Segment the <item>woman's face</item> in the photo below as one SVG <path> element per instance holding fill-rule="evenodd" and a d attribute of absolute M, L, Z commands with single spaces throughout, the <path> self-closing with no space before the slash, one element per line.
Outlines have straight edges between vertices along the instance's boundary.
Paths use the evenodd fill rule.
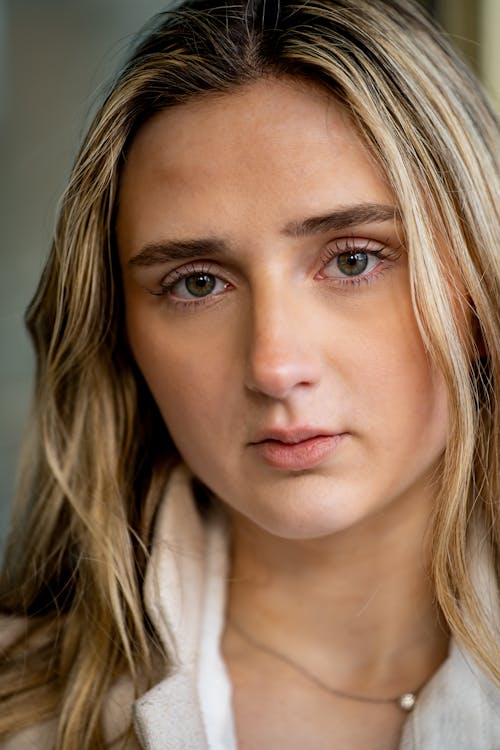
<path fill-rule="evenodd" d="M 231 94 L 210 97 L 157 114 L 141 128 L 131 147 L 121 181 L 117 230 L 125 295 L 127 330 L 131 348 L 181 455 L 192 470 L 221 500 L 268 532 L 288 538 L 315 538 L 348 528 L 395 503 L 418 501 L 427 490 L 446 443 L 447 401 L 443 379 L 426 356 L 411 306 L 406 250 L 391 190 L 341 107 L 323 92 L 296 82 L 263 79 Z"/>

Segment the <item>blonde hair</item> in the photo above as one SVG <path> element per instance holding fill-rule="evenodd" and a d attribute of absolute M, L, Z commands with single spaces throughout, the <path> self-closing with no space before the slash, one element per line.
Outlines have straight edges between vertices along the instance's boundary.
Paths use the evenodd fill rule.
<path fill-rule="evenodd" d="M 483 553 L 490 555 L 498 571 L 500 541 L 498 437 L 500 433 L 498 385 L 500 375 L 497 122 L 477 83 L 424 13 L 408 0 L 317 0 L 275 3 L 194 1 L 159 16 L 117 79 L 88 132 L 65 194 L 52 251 L 26 320 L 37 351 L 36 395 L 0 596 L 3 613 L 29 616 L 21 636 L 6 649 L 0 679 L 3 706 L 0 735 L 57 715 L 56 749 L 105 747 L 101 724 L 104 699 L 116 677 L 127 672 L 139 691 L 152 680 L 152 655 L 159 647 L 143 606 L 142 587 L 155 511 L 178 454 L 128 350 L 113 231 L 121 164 L 136 131 L 153 113 L 196 97 L 230 91 L 264 76 L 287 76 L 312 81 L 326 88 L 347 109 L 392 186 L 405 228 L 415 312 L 427 350 L 444 374 L 449 392 L 451 424 L 433 527 L 433 577 L 437 599 L 452 633 L 496 684 L 500 682 L 496 634 L 471 581 L 469 539 L 473 527 L 480 528 Z"/>

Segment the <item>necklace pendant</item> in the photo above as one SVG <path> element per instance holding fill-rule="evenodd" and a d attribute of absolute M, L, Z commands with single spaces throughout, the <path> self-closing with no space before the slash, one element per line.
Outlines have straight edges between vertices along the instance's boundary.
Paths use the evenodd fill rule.
<path fill-rule="evenodd" d="M 411 712 L 415 705 L 416 697 L 414 693 L 409 692 L 402 695 L 399 699 L 399 704 L 402 710 L 406 712 Z"/>

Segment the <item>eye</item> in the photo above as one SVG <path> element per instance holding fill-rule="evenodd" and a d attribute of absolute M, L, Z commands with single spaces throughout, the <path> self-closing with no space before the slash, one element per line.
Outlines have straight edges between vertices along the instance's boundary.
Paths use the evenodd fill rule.
<path fill-rule="evenodd" d="M 380 263 L 380 259 L 374 253 L 361 250 L 351 250 L 336 255 L 326 264 L 323 270 L 323 274 L 328 277 L 339 278 L 353 277 L 360 276 L 371 271 Z"/>
<path fill-rule="evenodd" d="M 204 271 L 200 271 L 186 275 L 170 284 L 165 285 L 165 290 L 174 297 L 186 300 L 200 299 L 215 294 L 222 292 L 228 286 L 227 283 L 213 274 Z"/>

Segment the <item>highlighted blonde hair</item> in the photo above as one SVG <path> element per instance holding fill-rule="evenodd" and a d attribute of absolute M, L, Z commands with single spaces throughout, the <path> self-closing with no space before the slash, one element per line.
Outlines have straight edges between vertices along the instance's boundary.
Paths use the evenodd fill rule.
<path fill-rule="evenodd" d="M 52 251 L 26 320 L 37 352 L 36 397 L 0 595 L 2 612 L 27 617 L 20 637 L 5 650 L 0 676 L 0 735 L 57 715 L 56 749 L 105 747 L 101 721 L 105 697 L 116 677 L 126 672 L 140 691 L 152 679 L 152 658 L 158 645 L 143 606 L 142 585 L 151 539 L 152 521 L 170 471 L 178 457 L 158 411 L 130 355 L 124 335 L 124 310 L 115 250 L 114 223 L 121 165 L 135 132 L 153 113 L 214 92 L 227 93 L 268 75 L 314 81 L 345 107 L 390 183 L 405 227 L 415 314 L 428 352 L 443 372 L 449 393 L 451 425 L 432 531 L 432 573 L 438 602 L 451 632 L 495 683 L 500 684 L 497 635 L 471 581 L 470 536 L 479 527 L 482 550 L 498 568 L 500 541 L 499 401 L 500 357 L 499 306 L 498 123 L 476 81 L 423 12 L 408 0 L 315 0 L 277 3 L 195 0 L 158 17 L 118 77 L 88 132 L 65 194 Z"/>

